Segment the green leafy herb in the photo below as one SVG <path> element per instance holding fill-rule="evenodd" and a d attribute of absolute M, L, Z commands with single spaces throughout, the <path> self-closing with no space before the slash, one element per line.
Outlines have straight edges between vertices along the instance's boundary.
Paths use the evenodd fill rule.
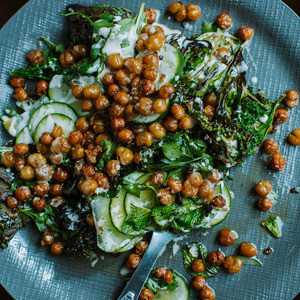
<path fill-rule="evenodd" d="M 169 284 L 165 282 L 162 278 L 159 278 L 155 277 L 155 271 L 152 271 L 149 276 L 146 283 L 145 282 L 145 286 L 149 289 L 155 294 L 159 291 L 157 290 L 164 289 L 175 290 L 178 286 L 178 282 L 177 282 L 175 277 L 173 276 L 173 281 L 170 283 Z M 167 270 L 171 271 L 173 275 L 173 272 L 173 271 L 169 269 Z"/>
<path fill-rule="evenodd" d="M 129 46 L 130 44 L 130 42 L 128 38 L 126 38 L 122 41 L 121 46 L 121 48 L 124 48 Z"/>
<path fill-rule="evenodd" d="M 63 159 L 62 164 L 62 165 L 68 169 L 72 169 L 72 168 L 74 165 L 74 161 L 70 160 L 72 159 L 67 158 Z"/>
<path fill-rule="evenodd" d="M 274 236 L 278 238 L 282 236 L 282 231 L 281 231 L 283 223 L 280 217 L 278 216 L 269 216 L 271 217 L 267 220 L 262 222 L 261 224 L 262 226 L 267 228 Z"/>
<path fill-rule="evenodd" d="M 25 182 L 23 180 L 18 174 L 15 178 L 15 179 L 11 185 L 10 190 L 11 188 L 12 193 L 13 192 L 20 186 Z"/>
<path fill-rule="evenodd" d="M 105 165 L 111 158 L 114 154 L 116 150 L 118 147 L 119 146 L 111 141 L 104 140 L 106 141 L 101 142 L 101 144 L 100 145 L 103 150 L 103 154 L 101 158 L 98 162 L 97 164 L 97 168 L 100 170 L 103 170 Z"/>

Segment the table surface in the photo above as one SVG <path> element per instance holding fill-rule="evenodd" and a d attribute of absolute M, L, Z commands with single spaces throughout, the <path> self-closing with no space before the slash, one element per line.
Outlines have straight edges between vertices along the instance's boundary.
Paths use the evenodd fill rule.
<path fill-rule="evenodd" d="M 0 0 L 0 29 L 2 28 L 4 24 L 8 21 L 11 16 L 19 10 L 22 6 L 28 2 L 28 0 L 13 0 L 15 1 Z M 289 7 L 291 7 L 300 17 L 300 4 L 299 0 L 286 0 L 282 2 L 286 3 Z M 5 300 L 9 300 L 13 299 L 5 290 L 0 283 L 0 299 Z M 300 294 L 293 300 L 300 300 Z M 106 1 L 101 1 L 104 2 Z"/>

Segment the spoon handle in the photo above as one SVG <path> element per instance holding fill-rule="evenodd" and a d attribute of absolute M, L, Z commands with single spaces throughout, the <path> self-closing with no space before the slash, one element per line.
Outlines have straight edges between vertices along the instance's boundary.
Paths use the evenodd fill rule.
<path fill-rule="evenodd" d="M 152 269 L 160 253 L 164 248 L 176 235 L 172 233 L 168 232 L 153 232 L 150 244 L 139 265 L 123 291 L 117 300 L 137 300 L 150 272 Z"/>

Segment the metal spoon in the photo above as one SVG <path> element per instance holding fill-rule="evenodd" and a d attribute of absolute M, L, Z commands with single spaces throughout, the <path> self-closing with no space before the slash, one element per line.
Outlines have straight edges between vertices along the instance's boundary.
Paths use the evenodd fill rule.
<path fill-rule="evenodd" d="M 152 269 L 160 253 L 169 242 L 175 238 L 178 234 L 170 232 L 153 232 L 150 244 L 139 265 L 123 291 L 117 300 L 137 300 L 150 272 Z"/>

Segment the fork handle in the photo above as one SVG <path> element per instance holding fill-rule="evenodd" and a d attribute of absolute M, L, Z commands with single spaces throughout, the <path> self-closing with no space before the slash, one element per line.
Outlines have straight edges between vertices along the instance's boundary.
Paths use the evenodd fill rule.
<path fill-rule="evenodd" d="M 117 300 L 137 300 L 150 272 L 152 269 L 160 253 L 169 242 L 174 238 L 174 234 L 164 234 L 153 232 L 151 240 L 146 252 L 143 257 L 139 265 L 123 291 Z"/>

